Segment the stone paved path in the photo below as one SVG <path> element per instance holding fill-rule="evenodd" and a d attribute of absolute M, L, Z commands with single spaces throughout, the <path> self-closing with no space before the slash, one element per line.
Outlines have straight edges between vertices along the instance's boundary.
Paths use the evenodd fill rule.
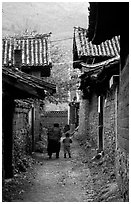
<path fill-rule="evenodd" d="M 93 195 L 93 184 L 89 168 L 87 168 L 83 162 L 82 164 L 83 153 L 77 142 L 78 141 L 73 140 L 72 149 L 72 158 L 63 158 L 63 150 L 61 150 L 59 159 L 55 159 L 55 153 L 50 161 L 46 156 L 46 158 L 41 156 L 42 165 L 36 165 L 36 167 L 34 170 L 34 180 L 32 181 L 33 185 L 31 187 L 28 191 L 28 192 L 25 191 L 22 196 L 22 201 L 25 202 L 82 202 L 86 201 L 87 202 L 92 201 Z M 17 202 L 19 202 L 18 199 Z"/>

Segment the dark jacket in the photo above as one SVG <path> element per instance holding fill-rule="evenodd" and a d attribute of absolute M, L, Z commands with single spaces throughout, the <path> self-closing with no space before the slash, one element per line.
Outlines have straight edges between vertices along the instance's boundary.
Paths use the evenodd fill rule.
<path fill-rule="evenodd" d="M 54 127 L 48 131 L 48 140 L 51 140 L 60 141 L 60 139 L 62 136 L 62 134 L 60 128 L 56 127 Z"/>
<path fill-rule="evenodd" d="M 48 154 L 56 152 L 59 152 L 60 150 L 60 139 L 62 135 L 60 128 L 56 127 L 54 127 L 48 131 L 48 147 L 47 148 Z"/>

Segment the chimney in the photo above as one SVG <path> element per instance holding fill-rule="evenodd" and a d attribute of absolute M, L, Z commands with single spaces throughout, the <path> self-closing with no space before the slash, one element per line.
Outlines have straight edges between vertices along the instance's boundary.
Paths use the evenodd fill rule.
<path fill-rule="evenodd" d="M 15 49 L 14 52 L 14 58 L 15 66 L 19 68 L 21 67 L 22 63 L 22 50 L 18 49 Z"/>

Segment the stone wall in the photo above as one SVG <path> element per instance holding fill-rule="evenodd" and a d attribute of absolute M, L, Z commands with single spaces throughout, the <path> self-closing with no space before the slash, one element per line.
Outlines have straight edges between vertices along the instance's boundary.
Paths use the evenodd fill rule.
<path fill-rule="evenodd" d="M 115 158 L 116 140 L 116 117 L 115 112 L 116 110 L 115 103 L 117 99 L 115 98 L 116 96 L 116 85 L 117 87 L 116 83 L 111 89 L 107 91 L 106 97 L 102 97 L 104 98 L 103 105 L 103 146 L 105 154 L 109 154 L 109 159 L 114 162 Z M 94 92 L 90 98 L 86 100 L 82 100 L 80 104 L 79 115 L 79 135 L 86 135 L 86 138 L 89 139 L 92 144 L 97 148 L 99 148 L 99 122 L 98 103 L 98 97 L 96 93 Z"/>
<path fill-rule="evenodd" d="M 3 170 L 3 174 L 4 178 L 12 178 L 13 176 L 13 167 L 12 163 L 13 157 L 12 153 L 13 143 L 13 134 L 12 136 L 13 129 L 12 125 L 13 119 L 14 107 L 14 105 L 15 107 L 13 98 L 9 97 L 11 96 L 7 94 L 6 93 L 7 92 L 2 93 L 2 136 L 3 142 L 2 140 L 3 146 L 2 145 L 3 157 L 3 164 L 2 166 Z"/>
<path fill-rule="evenodd" d="M 120 84 L 118 98 L 118 130 L 117 128 L 118 134 L 118 141 L 117 139 L 118 144 L 117 149 L 116 164 L 116 168 L 117 172 L 116 172 L 118 184 L 121 191 L 121 193 L 124 199 L 124 201 L 129 201 L 129 61 L 127 58 L 126 64 L 121 73 L 120 78 Z"/>
<path fill-rule="evenodd" d="M 98 146 L 98 110 L 97 97 L 95 93 L 94 93 L 90 99 L 91 100 L 86 99 L 82 99 L 80 102 L 79 111 L 79 127 L 77 137 L 81 142 L 82 143 L 84 144 L 85 148 L 87 148 L 91 146 L 92 144 L 96 149 Z"/>
<path fill-rule="evenodd" d="M 13 123 L 13 157 L 14 169 L 17 169 L 20 162 L 21 163 L 23 159 L 24 158 L 28 155 L 32 154 L 32 151 L 35 151 L 36 144 L 41 138 L 42 131 L 41 120 L 41 114 L 40 101 L 38 100 L 32 100 L 28 102 L 26 102 L 22 100 L 16 100 L 15 108 L 14 112 Z M 34 111 L 34 114 L 31 113 Z"/>
<path fill-rule="evenodd" d="M 115 95 L 116 87 L 111 87 L 113 88 L 107 91 L 106 97 L 104 101 L 103 114 L 103 137 L 104 143 L 103 141 L 104 147 L 104 152 L 107 156 L 108 154 L 108 162 L 110 162 L 114 165 L 115 158 L 116 142 L 116 131 L 115 110 L 115 100 L 118 100 L 114 98 L 117 96 Z"/>
<path fill-rule="evenodd" d="M 19 101 L 17 100 L 16 102 L 14 115 L 13 120 L 13 161 L 14 169 L 18 169 L 18 166 L 19 164 L 26 154 L 30 152 L 31 142 L 31 135 L 29 135 L 29 128 L 28 117 L 28 113 L 30 109 L 29 104 L 21 101 L 19 99 Z"/>
<path fill-rule="evenodd" d="M 97 147 L 98 147 L 98 143 L 99 129 L 98 130 L 99 121 L 98 106 L 98 98 L 96 94 L 94 93 L 92 96 L 92 97 L 89 102 L 89 136 L 92 140 L 93 144 Z"/>
<path fill-rule="evenodd" d="M 41 132 L 41 115 L 40 102 L 39 101 L 35 101 L 34 106 L 34 137 L 35 135 L 34 142 L 37 143 L 35 142 L 39 141 Z"/>
<path fill-rule="evenodd" d="M 79 126 L 78 135 L 81 136 L 79 137 L 84 136 L 89 139 L 88 131 L 89 125 L 89 101 L 84 99 L 83 98 L 80 102 L 79 115 Z"/>

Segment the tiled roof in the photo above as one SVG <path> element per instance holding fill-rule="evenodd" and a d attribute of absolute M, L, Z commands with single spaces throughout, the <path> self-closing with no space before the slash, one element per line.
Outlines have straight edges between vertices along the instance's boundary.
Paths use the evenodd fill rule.
<path fill-rule="evenodd" d="M 98 75 L 103 69 L 111 68 L 112 66 L 118 64 L 120 61 L 120 56 L 117 56 L 112 58 L 99 63 L 93 64 L 86 64 L 82 63 L 83 69 L 84 72 L 88 74 L 90 74 L 90 76 Z"/>
<path fill-rule="evenodd" d="M 45 97 L 45 91 L 49 93 L 50 94 L 52 94 L 56 92 L 56 85 L 43 81 L 43 80 L 32 75 L 30 75 L 19 70 L 14 68 L 14 69 L 9 68 L 5 67 L 2 67 L 2 79 L 3 83 L 9 84 L 9 87 L 13 86 L 13 87 L 21 90 L 28 93 L 29 94 L 36 97 L 41 98 Z"/>
<path fill-rule="evenodd" d="M 88 96 L 87 89 L 87 88 L 95 86 L 96 90 L 99 89 L 100 91 L 104 88 L 108 88 L 100 83 L 103 83 L 108 82 L 111 77 L 111 76 L 115 75 L 119 75 L 119 70 L 120 56 L 117 56 L 99 63 L 93 64 L 86 64 L 82 63 L 83 74 L 80 76 L 81 82 L 79 89 L 84 91 L 83 93 Z"/>
<path fill-rule="evenodd" d="M 22 66 L 42 66 L 49 65 L 50 61 L 51 63 L 50 52 L 50 46 L 49 35 L 43 34 L 44 35 L 31 36 L 27 36 L 16 38 L 17 37 L 7 38 L 2 39 L 2 63 L 4 66 L 13 65 L 14 65 L 14 50 L 16 49 L 21 50 L 22 54 Z"/>
<path fill-rule="evenodd" d="M 98 45 L 92 44 L 91 40 L 89 43 L 87 36 L 87 30 L 79 27 L 77 28 L 75 28 L 75 38 L 76 44 L 78 55 L 79 57 L 86 56 L 92 57 L 101 56 L 114 57 L 119 55 L 120 53 L 120 36 L 116 36 L 111 39 L 112 40 L 107 40 Z"/>

